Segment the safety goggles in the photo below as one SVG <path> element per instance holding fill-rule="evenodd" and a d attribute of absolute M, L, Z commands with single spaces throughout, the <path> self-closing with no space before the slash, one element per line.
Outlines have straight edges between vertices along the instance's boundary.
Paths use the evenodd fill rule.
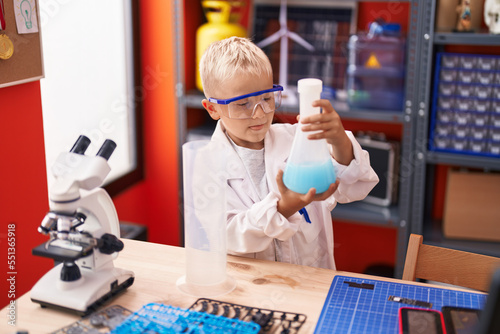
<path fill-rule="evenodd" d="M 259 105 L 265 113 L 270 113 L 275 111 L 281 104 L 281 92 L 283 91 L 283 87 L 279 85 L 273 85 L 273 88 L 235 97 L 228 99 L 223 99 L 207 98 L 210 102 L 221 105 L 227 105 L 228 114 L 226 116 L 233 119 L 252 119 Z"/>

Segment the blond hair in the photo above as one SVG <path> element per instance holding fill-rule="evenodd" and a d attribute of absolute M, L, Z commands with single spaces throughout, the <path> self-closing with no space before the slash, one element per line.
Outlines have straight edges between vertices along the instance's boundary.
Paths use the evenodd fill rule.
<path fill-rule="evenodd" d="M 207 98 L 212 97 L 217 98 L 217 89 L 223 83 L 244 72 L 259 76 L 272 76 L 272 68 L 269 60 L 265 53 L 248 38 L 236 37 L 232 37 L 212 43 L 206 50 L 200 60 L 199 69 L 203 87 L 204 93 Z"/>

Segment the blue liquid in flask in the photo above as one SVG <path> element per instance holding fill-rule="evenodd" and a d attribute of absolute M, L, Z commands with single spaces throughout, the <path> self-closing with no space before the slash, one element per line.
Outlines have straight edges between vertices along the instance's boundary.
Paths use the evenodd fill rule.
<path fill-rule="evenodd" d="M 336 179 L 336 175 L 335 170 L 331 161 L 327 160 L 326 162 L 321 164 L 313 163 L 302 163 L 296 164 L 292 163 L 288 163 L 285 169 L 283 180 L 286 187 L 295 192 L 305 194 L 309 191 L 310 188 L 315 188 L 317 194 L 322 193 L 329 189 L 330 184 L 335 183 Z"/>

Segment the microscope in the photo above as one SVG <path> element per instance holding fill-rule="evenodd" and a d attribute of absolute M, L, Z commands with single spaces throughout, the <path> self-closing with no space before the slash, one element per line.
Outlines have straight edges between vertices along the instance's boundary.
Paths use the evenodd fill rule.
<path fill-rule="evenodd" d="M 30 299 L 44 307 L 50 307 L 69 311 L 84 316 L 94 311 L 106 302 L 133 284 L 135 274 L 131 271 L 114 267 L 113 261 L 123 248 L 123 242 L 119 239 L 120 233 L 118 217 L 113 203 L 107 192 L 100 187 L 110 170 L 107 161 L 116 147 L 115 143 L 109 139 L 105 141 L 95 156 L 89 156 L 84 154 L 90 144 L 90 139 L 81 135 L 69 152 L 60 153 L 51 170 L 56 179 L 49 191 L 49 210 L 38 229 L 39 232 L 50 237 L 48 241 L 32 249 L 33 255 L 51 258 L 57 264 L 35 284 L 31 291 Z"/>

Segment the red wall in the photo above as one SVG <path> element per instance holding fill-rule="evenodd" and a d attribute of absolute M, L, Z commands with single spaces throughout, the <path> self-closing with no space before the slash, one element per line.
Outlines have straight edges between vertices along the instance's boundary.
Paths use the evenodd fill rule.
<path fill-rule="evenodd" d="M 345 271 L 361 273 L 365 272 L 369 266 L 380 265 L 390 267 L 394 267 L 396 255 L 396 246 L 397 230 L 393 228 L 359 224 L 354 224 L 351 222 L 343 222 L 334 219 L 334 255 L 337 269 Z"/>
<path fill-rule="evenodd" d="M 177 148 L 175 84 L 172 15 L 172 4 L 168 1 L 156 0 L 152 1 L 141 1 L 141 38 L 143 85 L 144 123 L 145 179 L 114 199 L 120 220 L 131 221 L 147 225 L 150 241 L 175 245 L 179 245 L 179 222 Z M 8 225 L 15 224 L 16 262 L 15 299 L 27 292 L 40 277 L 52 267 L 52 260 L 31 255 L 31 249 L 48 240 L 37 232 L 37 228 L 48 209 L 48 203 L 41 100 L 39 81 L 0 89 L 0 152 L 1 156 L 0 171 L 2 178 L 0 182 L 0 253 L 3 260 L 0 284 L 0 307 L 6 306 L 10 299 L 8 295 L 7 273 L 11 271 L 7 266 L 7 247 Z"/>
<path fill-rule="evenodd" d="M 395 23 L 400 23 L 403 32 L 408 31 L 409 15 L 409 4 L 395 1 L 388 2 L 360 2 L 358 5 L 358 30 L 367 30 L 368 24 L 378 18 L 383 18 L 386 22 Z"/>
<path fill-rule="evenodd" d="M 0 170 L 1 179 L 0 184 L 0 253 L 2 258 L 0 285 L 0 307 L 5 306 L 10 299 L 17 298 L 30 289 L 35 282 L 34 278 L 42 276 L 52 265 L 52 260 L 41 258 L 36 258 L 31 255 L 31 248 L 47 240 L 37 232 L 37 228 L 48 209 L 48 197 L 46 180 L 42 113 L 39 82 L 34 82 L 0 89 L 0 153 L 1 157 Z M 11 241 L 15 241 L 15 253 L 13 258 L 15 267 L 9 269 L 8 256 L 8 250 L 12 245 Z M 15 225 L 14 237 L 7 235 L 11 224 Z M 7 283 L 7 278 L 14 276 L 14 287 Z M 7 274 L 13 271 L 17 274 Z"/>

